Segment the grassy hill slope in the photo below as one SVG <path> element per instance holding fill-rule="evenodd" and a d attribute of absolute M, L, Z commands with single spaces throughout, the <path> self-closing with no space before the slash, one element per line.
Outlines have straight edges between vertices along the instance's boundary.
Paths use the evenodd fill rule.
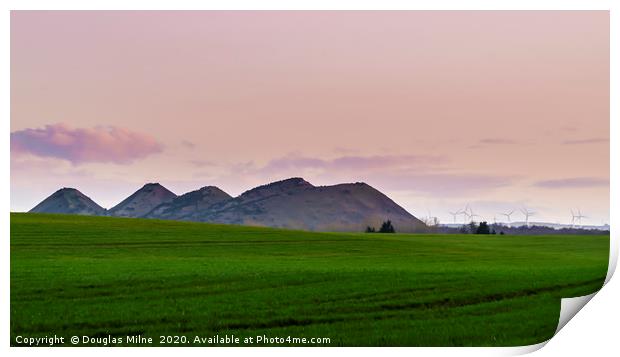
<path fill-rule="evenodd" d="M 11 221 L 11 344 L 17 335 L 37 336 L 54 335 L 122 336 L 140 334 L 153 337 L 157 344 L 160 335 L 208 336 L 227 333 L 242 337 L 264 335 L 271 337 L 330 337 L 329 346 L 415 346 L 522 345 L 540 342 L 552 336 L 557 324 L 561 298 L 592 293 L 601 287 L 606 273 L 609 249 L 609 236 L 502 236 L 320 233 L 184 222 L 83 216 L 12 213 Z"/>

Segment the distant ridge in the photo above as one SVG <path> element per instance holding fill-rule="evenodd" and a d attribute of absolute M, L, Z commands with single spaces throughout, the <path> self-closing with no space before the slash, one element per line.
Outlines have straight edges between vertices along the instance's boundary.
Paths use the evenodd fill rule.
<path fill-rule="evenodd" d="M 227 200 L 232 199 L 232 197 L 217 187 L 213 186 L 205 186 L 198 190 L 192 191 L 177 197 L 171 201 L 163 203 L 157 206 L 144 216 L 147 218 L 167 219 L 180 220 L 186 219 L 192 215 L 208 209 L 215 204 Z"/>
<path fill-rule="evenodd" d="M 245 192 L 236 198 L 213 205 L 209 210 L 197 212 L 189 220 L 222 223 L 264 226 L 319 231 L 363 231 L 368 226 L 379 227 L 383 221 L 390 219 L 398 232 L 413 232 L 423 230 L 426 225 L 379 191 L 364 183 L 341 184 L 332 186 L 314 186 L 301 178 L 291 178 L 255 188 Z"/>
<path fill-rule="evenodd" d="M 106 210 L 75 188 L 62 188 L 52 194 L 29 211 L 31 213 L 56 213 L 67 214 L 90 215 L 106 215 Z"/>
<path fill-rule="evenodd" d="M 234 198 L 215 186 L 206 186 L 177 197 L 176 195 L 158 183 L 148 183 L 107 212 L 84 196 L 89 201 L 98 208 L 84 209 L 81 214 L 106 214 L 123 217 L 137 217 L 274 227 L 316 231 L 343 231 L 360 232 L 365 230 L 367 226 L 378 228 L 383 221 L 390 220 L 397 232 L 416 232 L 426 230 L 426 225 L 379 191 L 365 183 L 349 183 L 330 186 L 315 186 L 300 177 L 294 177 L 253 188 Z M 69 212 L 52 212 L 53 205 L 43 205 L 44 201 L 30 212 L 67 213 Z"/>
<path fill-rule="evenodd" d="M 158 183 L 148 183 L 121 202 L 109 210 L 109 214 L 113 216 L 126 217 L 141 217 L 145 215 L 160 204 L 172 201 L 177 196 L 166 188 Z"/>

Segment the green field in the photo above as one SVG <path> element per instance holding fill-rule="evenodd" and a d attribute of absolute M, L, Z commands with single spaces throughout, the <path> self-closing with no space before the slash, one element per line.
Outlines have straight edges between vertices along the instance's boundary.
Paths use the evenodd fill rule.
<path fill-rule="evenodd" d="M 115 336 L 140 335 L 152 337 L 157 346 L 161 335 L 183 335 L 191 339 L 219 335 L 283 337 L 329 337 L 331 342 L 306 346 L 503 346 L 533 344 L 549 339 L 557 327 L 561 298 L 589 294 L 601 288 L 607 271 L 609 248 L 609 236 L 504 236 L 316 233 L 262 228 L 153 220 L 12 213 L 10 247 L 11 345 L 17 336 Z"/>

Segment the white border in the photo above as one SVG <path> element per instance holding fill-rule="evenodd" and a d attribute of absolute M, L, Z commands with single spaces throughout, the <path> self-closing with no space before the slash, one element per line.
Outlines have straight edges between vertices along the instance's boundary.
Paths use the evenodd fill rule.
<path fill-rule="evenodd" d="M 0 45 L 5 51 L 0 59 L 5 79 L 0 90 L 0 101 L 3 114 L 1 124 L 5 131 L 0 140 L 2 146 L 3 194 L 1 198 L 6 213 L 10 210 L 10 161 L 9 152 L 10 112 L 9 107 L 10 79 L 10 66 L 8 52 L 10 40 L 9 9 L 29 10 L 36 9 L 124 9 L 128 10 L 139 9 L 299 9 L 380 9 L 463 10 L 611 10 L 611 77 L 611 180 L 610 213 L 612 232 L 611 237 L 612 243 L 610 268 L 617 263 L 619 238 L 615 228 L 620 222 L 619 209 L 620 195 L 617 189 L 619 156 L 618 135 L 620 129 L 617 106 L 619 75 L 617 69 L 619 61 L 618 48 L 620 41 L 616 1 L 606 0 L 575 0 L 469 1 L 465 3 L 461 0 L 431 1 L 413 0 L 409 1 L 395 0 L 374 1 L 362 0 L 350 2 L 340 0 L 292 1 L 263 0 L 259 2 L 245 0 L 215 1 L 182 0 L 170 1 L 154 0 L 147 2 L 133 0 L 85 1 L 70 0 L 50 1 L 25 1 L 4 1 L 5 10 L 0 17 L 1 30 Z M 538 353 L 551 356 L 597 351 L 597 355 L 612 355 L 617 352 L 618 304 L 620 293 L 620 285 L 616 279 L 608 284 L 571 322 Z M 290 349 L 280 348 L 212 348 L 205 350 L 200 348 L 170 349 L 152 348 L 114 349 L 115 354 L 150 354 L 156 356 L 168 355 L 172 352 L 194 355 L 215 354 L 229 354 L 236 355 L 249 352 L 257 356 L 269 356 L 287 354 L 293 352 L 298 355 L 314 357 L 317 353 L 332 355 L 349 352 L 365 356 L 373 355 L 377 352 L 404 355 L 418 354 L 434 356 L 451 355 L 479 356 L 490 355 L 509 355 L 530 352 L 541 347 L 544 343 L 540 345 L 517 348 L 394 348 L 369 349 L 355 348 L 355 350 L 300 348 Z M 9 226 L 9 214 L 0 215 L 0 226 L 5 230 L 2 260 L 2 290 L 1 297 L 3 323 L 0 328 L 0 334 L 5 340 L 5 352 L 28 355 L 41 352 L 57 356 L 90 354 L 105 355 L 109 350 L 92 348 L 84 349 L 65 348 L 47 349 L 9 349 L 9 271 L 10 267 Z M 614 269 L 610 269 L 607 279 L 611 278 Z"/>

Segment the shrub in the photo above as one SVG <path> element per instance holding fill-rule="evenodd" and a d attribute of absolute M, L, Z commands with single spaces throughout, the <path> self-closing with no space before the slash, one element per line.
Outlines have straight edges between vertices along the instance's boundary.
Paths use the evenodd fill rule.
<path fill-rule="evenodd" d="M 390 220 L 386 220 L 388 221 L 383 222 L 380 229 L 379 228 L 379 233 L 395 233 L 395 230 Z"/>

